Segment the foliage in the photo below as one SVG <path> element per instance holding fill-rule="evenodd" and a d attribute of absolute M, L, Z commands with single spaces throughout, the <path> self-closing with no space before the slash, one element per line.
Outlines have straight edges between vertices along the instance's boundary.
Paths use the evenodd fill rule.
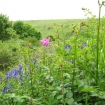
<path fill-rule="evenodd" d="M 12 22 L 10 22 L 8 17 L 6 15 L 0 14 L 0 40 L 4 41 L 9 39 L 10 37 L 10 35 L 6 34 L 9 27 L 10 29 L 12 26 Z"/>
<path fill-rule="evenodd" d="M 13 38 L 18 38 L 18 37 L 15 30 L 12 29 L 14 28 L 8 28 L 5 30 L 5 34 L 6 34 L 8 39 Z"/>
<path fill-rule="evenodd" d="M 13 40 L 11 44 L 11 41 L 9 41 L 4 43 L 0 42 L 0 71 L 2 71 L 6 70 L 6 71 L 12 66 L 17 64 L 18 63 L 19 63 L 20 56 L 20 52 L 19 49 L 20 51 L 19 44 L 16 43 L 16 41 L 14 42 Z"/>
<path fill-rule="evenodd" d="M 25 44 L 25 46 L 29 46 L 28 45 L 31 47 L 32 46 L 38 46 L 36 47 L 40 46 L 39 40 L 37 38 L 33 37 L 32 37 L 28 36 L 30 37 L 24 38 Z"/>
<path fill-rule="evenodd" d="M 11 104 L 18 105 L 70 105 L 105 105 L 105 66 L 105 37 L 105 33 L 104 28 L 105 30 L 105 25 L 103 24 L 105 20 L 105 18 L 101 18 L 99 17 L 97 22 L 97 18 L 92 15 L 91 14 L 92 17 L 87 19 L 87 22 L 80 22 L 76 24 L 71 24 L 67 27 L 66 25 L 58 26 L 60 25 L 54 25 L 54 30 L 57 34 L 54 34 L 55 41 L 50 40 L 50 44 L 48 40 L 41 40 L 40 46 L 41 44 L 43 45 L 38 47 L 32 46 L 31 47 L 27 44 L 30 44 L 30 37 L 26 38 L 28 40 L 22 41 L 24 40 L 17 40 L 17 42 L 21 41 L 20 42 L 18 47 L 20 48 L 21 62 L 19 63 L 13 68 L 5 74 L 2 71 L 0 74 L 0 84 L 1 82 L 0 88 L 1 92 L 0 97 L 0 103 L 2 103 L 2 105 L 7 105 Z M 89 12 L 90 13 L 88 9 L 85 9 L 85 12 Z M 103 2 L 102 1 L 102 5 L 98 4 L 102 6 Z"/>
<path fill-rule="evenodd" d="M 37 38 L 39 40 L 41 37 L 41 33 L 37 31 L 39 30 L 37 30 L 32 26 L 29 24 L 25 23 L 22 21 L 16 21 L 15 23 L 14 21 L 13 28 L 19 36 L 20 39 L 23 39 L 29 37 L 29 36 Z"/>

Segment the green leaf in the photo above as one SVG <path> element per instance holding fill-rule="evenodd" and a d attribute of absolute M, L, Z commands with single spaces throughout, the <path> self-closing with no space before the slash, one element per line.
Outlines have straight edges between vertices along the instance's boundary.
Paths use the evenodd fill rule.
<path fill-rule="evenodd" d="M 73 96 L 73 94 L 71 90 L 68 90 L 67 94 L 66 95 L 67 98 L 72 98 Z"/>
<path fill-rule="evenodd" d="M 95 92 L 97 90 L 95 88 L 89 87 L 87 88 L 85 88 L 80 91 L 84 92 Z"/>
<path fill-rule="evenodd" d="M 69 98 L 65 98 L 65 102 L 69 105 L 74 105 L 74 99 L 73 98 L 67 99 Z"/>
<path fill-rule="evenodd" d="M 62 99 L 63 95 L 60 95 L 56 98 L 58 99 Z"/>
<path fill-rule="evenodd" d="M 50 96 L 53 100 L 54 98 L 54 97 L 57 93 L 57 91 L 53 91 L 51 95 Z"/>
<path fill-rule="evenodd" d="M 50 70 L 47 66 L 43 66 L 43 68 L 49 71 Z"/>

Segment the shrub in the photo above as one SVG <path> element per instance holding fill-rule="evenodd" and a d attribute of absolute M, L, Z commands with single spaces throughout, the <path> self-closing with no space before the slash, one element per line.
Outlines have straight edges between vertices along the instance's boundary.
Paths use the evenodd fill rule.
<path fill-rule="evenodd" d="M 12 43 L 8 41 L 9 42 L 3 42 L 5 43 L 0 42 L 0 70 L 8 70 L 9 67 L 13 66 L 19 62 L 20 57 L 21 53 L 20 55 L 19 45 L 16 43 Z"/>
<path fill-rule="evenodd" d="M 31 44 L 33 46 L 39 46 L 40 44 L 39 40 L 34 37 L 30 37 L 30 36 L 26 38 L 25 37 L 24 41 Z"/>
<path fill-rule="evenodd" d="M 0 14 L 0 40 L 2 40 L 2 42 L 9 39 L 11 37 L 7 35 L 9 34 L 6 34 L 6 29 L 10 28 L 11 26 L 12 28 L 12 22 L 10 22 L 8 17 L 6 15 Z"/>
<path fill-rule="evenodd" d="M 28 37 L 29 36 L 37 38 L 39 40 L 41 37 L 41 33 L 37 31 L 34 27 L 29 24 L 25 23 L 22 21 L 17 21 L 13 24 L 13 28 L 19 36 L 20 39 L 23 39 Z"/>
<path fill-rule="evenodd" d="M 4 31 L 7 31 L 5 33 L 8 38 L 8 39 L 13 38 L 17 38 L 18 37 L 15 30 L 12 29 L 14 28 L 8 28 Z"/>

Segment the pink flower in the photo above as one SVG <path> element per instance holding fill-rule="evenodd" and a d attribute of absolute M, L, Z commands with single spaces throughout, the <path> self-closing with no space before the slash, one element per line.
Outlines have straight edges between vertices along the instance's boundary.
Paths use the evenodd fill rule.
<path fill-rule="evenodd" d="M 50 42 L 51 41 L 47 38 L 45 38 L 40 41 L 43 46 L 48 46 Z"/>

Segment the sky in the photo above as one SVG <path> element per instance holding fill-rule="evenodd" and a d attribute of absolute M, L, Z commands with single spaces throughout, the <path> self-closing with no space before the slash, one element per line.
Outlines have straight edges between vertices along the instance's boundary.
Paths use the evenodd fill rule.
<path fill-rule="evenodd" d="M 87 18 L 87 16 L 84 16 L 85 14 L 83 10 L 81 8 L 83 7 L 89 9 L 93 14 L 94 15 L 98 16 L 98 0 L 0 0 L 0 13 L 4 14 L 8 16 L 10 20 L 41 20 L 58 19 L 80 19 Z M 102 16 L 105 15 L 105 6 L 103 7 L 102 8 Z M 99 1 L 102 2 L 102 0 Z"/>

